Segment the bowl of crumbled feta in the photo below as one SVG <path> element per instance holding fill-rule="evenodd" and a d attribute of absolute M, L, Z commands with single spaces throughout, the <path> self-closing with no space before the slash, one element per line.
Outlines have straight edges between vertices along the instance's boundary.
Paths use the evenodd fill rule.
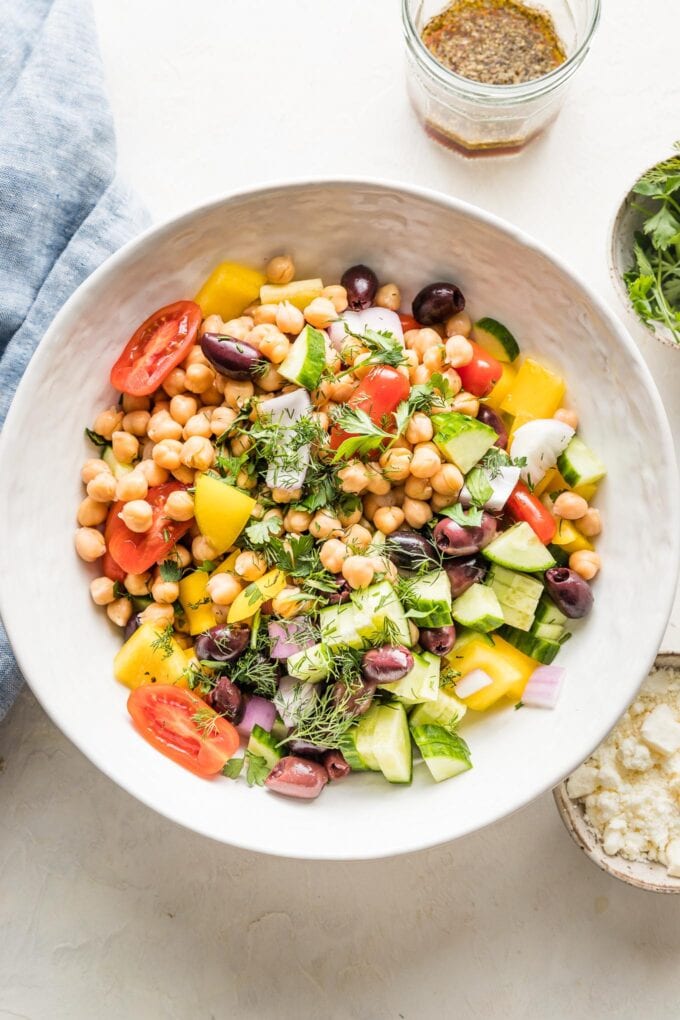
<path fill-rule="evenodd" d="M 657 892 L 680 892 L 680 653 L 660 654 L 633 702 L 617 725 L 592 755 L 554 791 L 557 806 L 565 825 L 577 844 L 601 868 L 615 877 L 641 888 Z"/>

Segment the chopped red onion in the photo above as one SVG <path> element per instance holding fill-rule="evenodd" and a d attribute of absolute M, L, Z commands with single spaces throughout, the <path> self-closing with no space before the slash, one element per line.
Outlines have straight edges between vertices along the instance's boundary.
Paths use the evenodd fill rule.
<path fill-rule="evenodd" d="M 310 632 L 308 621 L 304 617 L 287 620 L 270 621 L 268 625 L 269 636 L 272 641 L 271 657 L 275 659 L 285 659 L 313 645 L 314 639 Z"/>
<path fill-rule="evenodd" d="M 259 696 L 253 695 L 248 699 L 243 717 L 237 728 L 239 734 L 245 737 L 249 737 L 254 726 L 258 725 L 268 732 L 272 729 L 276 716 L 276 708 L 272 702 Z"/>
<path fill-rule="evenodd" d="M 274 703 L 282 720 L 286 726 L 293 727 L 299 719 L 305 708 L 317 695 L 316 684 L 302 682 L 292 677 L 283 677 L 279 682 L 279 689 L 274 699 Z"/>
<path fill-rule="evenodd" d="M 540 708 L 553 709 L 558 701 L 566 671 L 564 667 L 544 665 L 537 668 L 531 676 L 524 690 L 521 700 L 524 705 Z"/>
<path fill-rule="evenodd" d="M 469 697 L 493 683 L 492 678 L 484 671 L 480 669 L 475 669 L 462 678 L 456 681 L 455 686 L 455 694 L 463 699 Z"/>

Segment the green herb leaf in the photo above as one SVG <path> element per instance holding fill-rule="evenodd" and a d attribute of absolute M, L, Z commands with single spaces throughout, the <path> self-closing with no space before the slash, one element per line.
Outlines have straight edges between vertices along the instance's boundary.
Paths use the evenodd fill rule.
<path fill-rule="evenodd" d="M 162 652 L 163 661 L 171 656 L 174 650 L 173 641 L 173 635 L 174 633 L 172 625 L 168 624 L 162 631 L 155 631 L 156 637 L 151 646 L 153 650 Z"/>
<path fill-rule="evenodd" d="M 249 787 L 255 785 L 262 786 L 271 770 L 265 758 L 250 751 L 246 750 L 244 757 L 247 764 L 246 775 L 246 779 Z"/>
<path fill-rule="evenodd" d="M 477 526 L 481 525 L 483 512 L 480 508 L 472 507 L 466 512 L 462 504 L 458 503 L 450 507 L 440 511 L 441 515 L 449 517 L 461 526 Z"/>
<path fill-rule="evenodd" d="M 176 560 L 167 559 L 159 565 L 159 573 L 162 580 L 168 582 L 177 582 L 181 579 L 182 573 L 182 568 Z"/>
<path fill-rule="evenodd" d="M 109 445 L 109 441 L 104 437 L 93 430 L 86 428 L 84 431 L 87 439 L 97 447 L 105 447 Z"/>
<path fill-rule="evenodd" d="M 251 545 L 256 546 L 266 545 L 270 540 L 271 536 L 278 533 L 282 530 L 282 523 L 279 518 L 273 517 L 258 521 L 246 528 L 244 533 Z"/>
<path fill-rule="evenodd" d="M 484 468 L 477 466 L 468 473 L 465 479 L 466 486 L 470 495 L 470 499 L 474 507 L 482 508 L 485 504 L 493 495 L 493 487 L 490 483 L 488 476 Z"/>
<path fill-rule="evenodd" d="M 221 771 L 221 774 L 231 779 L 236 779 L 240 776 L 245 760 L 245 756 L 235 757 L 226 762 Z"/>

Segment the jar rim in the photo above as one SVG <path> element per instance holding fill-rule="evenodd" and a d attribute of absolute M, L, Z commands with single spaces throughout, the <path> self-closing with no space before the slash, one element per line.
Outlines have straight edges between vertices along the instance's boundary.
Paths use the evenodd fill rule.
<path fill-rule="evenodd" d="M 556 68 L 544 75 L 526 82 L 509 85 L 500 85 L 477 82 L 448 69 L 436 59 L 424 43 L 416 29 L 409 7 L 410 0 L 402 0 L 402 21 L 407 45 L 420 65 L 443 85 L 469 99 L 483 100 L 488 103 L 510 105 L 545 95 L 558 87 L 573 74 L 585 58 L 601 14 L 601 0 L 593 0 L 593 9 L 582 41 L 571 56 Z"/>

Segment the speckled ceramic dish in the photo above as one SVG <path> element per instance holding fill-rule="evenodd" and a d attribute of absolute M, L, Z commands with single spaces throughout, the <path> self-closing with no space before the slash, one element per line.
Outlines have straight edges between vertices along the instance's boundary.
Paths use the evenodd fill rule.
<path fill-rule="evenodd" d="M 618 855 L 612 856 L 606 854 L 597 835 L 587 820 L 582 803 L 573 800 L 568 796 L 565 780 L 553 792 L 556 805 L 561 818 L 574 841 L 597 866 L 613 877 L 647 891 L 666 893 L 680 893 L 680 878 L 669 876 L 664 866 L 654 862 L 630 861 Z M 661 653 L 654 662 L 657 667 L 670 667 L 680 668 L 680 653 Z"/>
<path fill-rule="evenodd" d="M 4 538 L 0 550 L 0 608 L 23 671 L 49 715 L 97 766 L 138 799 L 183 825 L 227 843 L 284 856 L 335 859 L 382 857 L 443 843 L 491 823 L 553 787 L 593 750 L 623 711 L 651 665 L 663 632 L 676 583 L 679 535 L 676 467 L 668 424 L 652 379 L 627 333 L 594 294 L 559 259 L 510 226 L 460 201 L 415 188 L 382 182 L 339 180 L 263 187 L 216 200 L 149 231 L 120 251 L 82 285 L 54 320 L 18 391 L 0 446 L 0 512 Z M 76 508 L 81 497 L 80 464 L 90 454 L 82 430 L 114 396 L 108 384 L 108 370 L 134 328 L 156 307 L 192 295 L 215 263 L 227 258 L 257 265 L 282 250 L 292 250 L 300 274 L 335 280 L 346 266 L 360 260 L 374 266 L 382 281 L 397 280 L 408 303 L 424 282 L 452 278 L 461 286 L 473 314 L 493 316 L 508 324 L 527 354 L 532 352 L 564 374 L 589 443 L 606 462 L 609 474 L 597 498 L 606 525 L 598 547 L 605 565 L 595 587 L 595 610 L 561 654 L 569 676 L 556 711 L 505 708 L 465 720 L 464 734 L 472 749 L 474 769 L 453 780 L 436 785 L 419 765 L 411 787 L 391 786 L 375 775 L 359 774 L 331 787 L 314 803 L 295 802 L 239 783 L 202 781 L 153 750 L 132 729 L 125 706 L 127 691 L 112 679 L 112 661 L 121 639 L 89 599 L 88 582 L 95 571 L 78 560 L 73 547 Z"/>

